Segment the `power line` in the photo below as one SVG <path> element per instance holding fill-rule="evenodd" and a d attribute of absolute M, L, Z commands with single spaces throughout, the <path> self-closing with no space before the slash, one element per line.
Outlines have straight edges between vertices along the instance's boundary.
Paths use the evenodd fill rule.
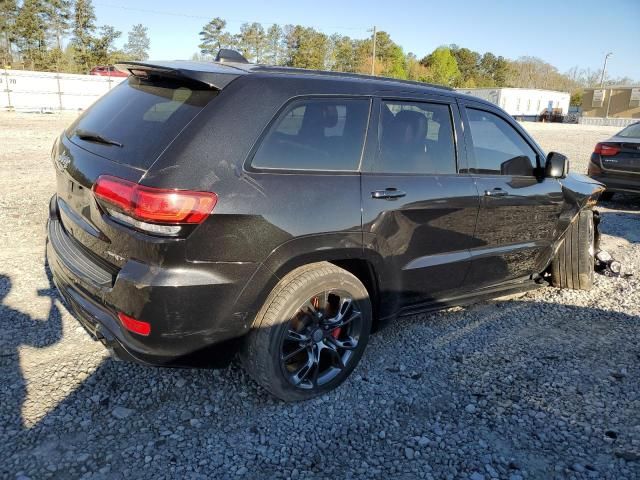
<path fill-rule="evenodd" d="M 94 2 L 94 5 L 96 5 L 108 8 L 112 8 L 143 13 L 147 13 L 166 16 L 190 18 L 202 20 L 211 20 L 212 17 L 200 15 L 195 15 L 178 12 L 174 12 L 163 10 L 144 9 L 135 7 L 98 2 Z M 225 18 L 224 20 L 231 23 L 260 23 L 264 25 L 285 25 L 292 22 L 278 22 L 268 21 L 258 22 L 254 20 L 240 19 L 233 19 Z M 345 30 L 365 32 L 367 31 L 367 27 L 358 27 L 334 26 L 328 25 L 322 28 L 318 26 L 313 26 L 319 30 L 326 29 Z"/>

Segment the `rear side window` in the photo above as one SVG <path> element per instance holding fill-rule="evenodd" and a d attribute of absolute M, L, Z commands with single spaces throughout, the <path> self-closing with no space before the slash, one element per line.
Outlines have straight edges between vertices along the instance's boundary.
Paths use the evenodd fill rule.
<path fill-rule="evenodd" d="M 507 122 L 495 114 L 481 110 L 469 108 L 466 109 L 473 146 L 475 161 L 475 168 L 470 169 L 472 173 L 506 175 L 533 176 L 536 163 L 536 153 L 513 127 Z"/>
<path fill-rule="evenodd" d="M 253 157 L 252 166 L 256 168 L 275 169 L 304 170 L 358 171 L 369 115 L 370 101 L 367 99 L 306 99 L 293 102 L 279 116 L 267 134 Z"/>
<path fill-rule="evenodd" d="M 217 91 L 196 83 L 185 83 L 157 77 L 151 81 L 131 76 L 98 101 L 72 124 L 67 131 L 67 136 L 75 143 L 92 152 L 114 161 L 142 169 L 148 169 L 161 153 L 190 121 L 217 95 Z M 123 146 L 107 145 L 79 138 L 76 131 L 91 132 L 118 143 Z"/>
<path fill-rule="evenodd" d="M 448 105 L 432 103 L 389 101 L 383 101 L 382 105 L 380 125 L 380 150 L 373 171 L 387 173 L 444 174 L 456 174 L 456 161 L 451 113 Z"/>

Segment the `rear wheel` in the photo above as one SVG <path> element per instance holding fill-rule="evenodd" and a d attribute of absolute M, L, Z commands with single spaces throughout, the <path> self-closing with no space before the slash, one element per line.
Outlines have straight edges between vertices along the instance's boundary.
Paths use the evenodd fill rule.
<path fill-rule="evenodd" d="M 584 290 L 588 290 L 592 287 L 594 271 L 594 232 L 593 211 L 583 209 L 569 227 L 561 245 L 552 262 L 551 269 L 552 284 L 557 287 Z"/>
<path fill-rule="evenodd" d="M 357 365 L 366 346 L 371 326 L 371 304 L 366 288 L 354 275 L 332 264 L 323 262 L 298 268 L 283 278 L 270 295 L 257 317 L 254 327 L 247 337 L 241 353 L 241 359 L 245 368 L 254 379 L 276 397 L 286 401 L 305 400 L 333 389 L 343 382 Z"/>

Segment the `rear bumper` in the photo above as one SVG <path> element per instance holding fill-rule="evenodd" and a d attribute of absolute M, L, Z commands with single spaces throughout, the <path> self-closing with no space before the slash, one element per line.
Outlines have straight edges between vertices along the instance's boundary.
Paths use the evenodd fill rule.
<path fill-rule="evenodd" d="M 606 185 L 606 190 L 611 192 L 628 193 L 640 193 L 640 175 L 634 174 L 616 174 L 607 172 L 602 174 L 593 174 L 588 176 L 593 179 Z"/>
<path fill-rule="evenodd" d="M 69 308 L 94 339 L 99 340 L 120 358 L 146 364 L 165 366 L 225 366 L 237 351 L 240 340 L 249 329 L 253 317 L 247 312 L 235 312 L 236 300 L 256 269 L 256 264 L 205 263 L 196 264 L 185 261 L 183 265 L 171 267 L 147 265 L 131 260 L 120 269 L 107 272 L 112 275 L 112 281 L 105 281 L 105 266 L 96 264 L 88 253 L 67 234 L 60 220 L 54 195 L 51 202 L 48 226 L 47 259 L 56 285 Z M 142 336 L 124 329 L 117 316 L 118 311 L 151 324 L 150 336 Z"/>
<path fill-rule="evenodd" d="M 588 169 L 588 176 L 593 179 L 604 184 L 607 191 L 625 193 L 640 193 L 640 173 L 621 171 L 609 168 L 602 168 L 600 155 L 593 153 L 591 157 Z"/>

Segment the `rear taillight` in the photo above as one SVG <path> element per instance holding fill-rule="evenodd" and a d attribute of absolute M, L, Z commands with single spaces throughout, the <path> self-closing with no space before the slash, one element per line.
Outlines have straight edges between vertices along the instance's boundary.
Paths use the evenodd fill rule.
<path fill-rule="evenodd" d="M 123 326 L 128 330 L 134 333 L 144 336 L 148 336 L 151 331 L 151 325 L 147 322 L 136 319 L 125 314 L 119 311 L 118 317 Z"/>
<path fill-rule="evenodd" d="M 104 175 L 99 177 L 94 185 L 93 190 L 96 197 L 115 218 L 152 233 L 169 234 L 175 234 L 180 231 L 179 226 L 199 224 L 203 222 L 213 210 L 217 202 L 217 195 L 213 193 L 182 190 L 162 189 L 144 186 L 113 176 Z M 163 230 L 162 225 L 174 226 Z"/>
<path fill-rule="evenodd" d="M 620 148 L 616 146 L 603 143 L 598 143 L 595 148 L 594 153 L 598 154 L 602 156 L 612 156 L 617 154 L 620 152 Z"/>

